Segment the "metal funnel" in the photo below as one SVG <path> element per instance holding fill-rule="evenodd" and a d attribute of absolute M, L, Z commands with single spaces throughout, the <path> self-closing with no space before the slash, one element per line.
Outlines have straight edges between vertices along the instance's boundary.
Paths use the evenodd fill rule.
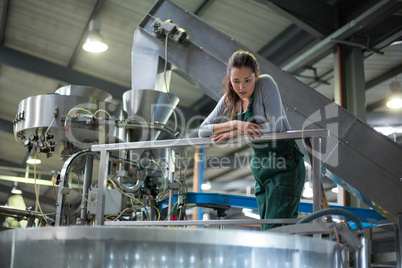
<path fill-rule="evenodd" d="M 160 132 L 161 131 L 153 131 L 152 124 L 156 123 L 165 124 L 168 120 L 179 101 L 179 98 L 171 94 L 153 90 L 129 90 L 123 94 L 123 109 L 128 113 L 128 120 L 137 125 L 127 131 L 127 142 L 153 140 L 157 138 Z"/>

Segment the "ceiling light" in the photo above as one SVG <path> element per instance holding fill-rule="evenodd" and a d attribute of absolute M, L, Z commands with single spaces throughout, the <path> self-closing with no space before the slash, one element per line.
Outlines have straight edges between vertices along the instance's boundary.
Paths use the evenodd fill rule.
<path fill-rule="evenodd" d="M 387 126 L 383 127 L 374 127 L 374 130 L 381 133 L 386 136 L 388 136 L 395 133 L 402 133 L 402 127 L 400 126 L 394 127 L 390 127 Z"/>
<path fill-rule="evenodd" d="M 396 45 L 401 45 L 402 44 L 402 40 L 397 40 L 399 41 L 395 41 L 390 44 L 391 46 Z"/>
<path fill-rule="evenodd" d="M 255 213 L 254 213 L 252 209 L 244 208 L 243 207 L 242 212 L 243 214 L 248 217 L 256 219 L 260 219 L 260 215 L 259 215 Z"/>
<path fill-rule="evenodd" d="M 310 182 L 305 182 L 304 189 L 302 195 L 305 198 L 312 198 L 313 196 L 313 190 L 310 184 Z"/>
<path fill-rule="evenodd" d="M 41 164 L 41 160 L 37 158 L 36 159 L 34 158 L 30 155 L 29 155 L 27 160 L 26 161 L 27 164 L 32 164 L 30 165 L 37 164 Z"/>
<path fill-rule="evenodd" d="M 83 49 L 88 52 L 94 53 L 98 53 L 106 51 L 108 49 L 108 45 L 106 44 L 104 39 L 100 32 L 101 28 L 101 21 L 95 20 L 91 20 L 89 24 L 89 31 L 85 42 L 83 46 Z"/>
<path fill-rule="evenodd" d="M 397 81 L 393 81 L 389 86 L 392 93 L 392 94 L 389 101 L 386 104 L 388 108 L 394 109 L 398 109 L 402 108 L 402 89 L 401 84 Z"/>
<path fill-rule="evenodd" d="M 387 105 L 388 108 L 394 109 L 398 109 L 402 108 L 402 95 L 400 94 L 395 96 L 394 96 L 388 101 L 386 105 Z"/>
<path fill-rule="evenodd" d="M 211 190 L 212 186 L 210 182 L 209 181 L 201 185 L 201 189 L 204 190 Z"/>
<path fill-rule="evenodd" d="M 18 187 L 18 182 L 14 182 L 14 186 L 11 191 L 12 194 L 22 194 L 22 189 L 21 191 Z"/>

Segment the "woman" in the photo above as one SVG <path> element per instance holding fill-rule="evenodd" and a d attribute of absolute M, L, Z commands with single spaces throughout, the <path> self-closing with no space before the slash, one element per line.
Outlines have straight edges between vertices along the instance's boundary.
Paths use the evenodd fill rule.
<path fill-rule="evenodd" d="M 261 129 L 265 132 L 284 132 L 290 130 L 289 124 L 284 111 L 278 88 L 274 80 L 268 75 L 259 75 L 259 69 L 257 61 L 251 53 L 244 51 L 237 51 L 231 57 L 228 64 L 227 75 L 223 82 L 223 89 L 225 93 L 215 108 L 202 124 L 199 130 L 199 137 L 212 137 L 212 140 L 219 142 L 240 135 L 248 135 L 251 139 L 261 136 Z M 251 169 L 256 181 L 255 190 L 259 212 L 261 219 L 288 218 L 297 218 L 297 213 L 305 177 L 305 168 L 302 154 L 293 140 L 252 143 L 253 155 L 250 163 Z M 261 225 L 262 231 L 279 225 Z"/>

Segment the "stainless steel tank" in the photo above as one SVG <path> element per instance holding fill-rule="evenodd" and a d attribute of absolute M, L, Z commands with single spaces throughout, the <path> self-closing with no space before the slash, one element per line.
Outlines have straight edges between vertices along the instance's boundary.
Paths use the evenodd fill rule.
<path fill-rule="evenodd" d="M 33 134 L 38 135 L 43 134 L 47 131 L 55 137 L 50 140 L 59 143 L 62 141 L 69 141 L 79 148 L 89 148 L 93 143 L 108 142 L 117 142 L 125 140 L 125 133 L 114 124 L 115 120 L 124 120 L 126 115 L 121 106 L 105 100 L 111 100 L 111 95 L 106 92 L 96 88 L 81 86 L 67 86 L 56 90 L 56 93 L 29 97 L 21 101 L 18 107 L 18 111 L 15 123 L 15 130 L 22 141 L 23 141 Z M 90 116 L 105 119 L 107 123 L 101 125 L 93 124 L 91 120 Z M 87 116 L 87 120 L 77 119 L 77 114 Z M 68 116 L 68 114 L 74 114 L 74 116 Z"/>
<path fill-rule="evenodd" d="M 102 226 L 96 227 L 56 227 L 29 229 L 17 229 L 0 232 L 0 267 L 125 267 L 190 268 L 229 267 L 234 268 L 289 267 L 349 267 L 346 249 L 341 250 L 335 242 L 331 241 L 300 236 L 256 231 L 236 231 L 230 230 L 157 228 L 113 227 Z M 340 263 L 342 253 L 344 262 L 344 266 Z"/>

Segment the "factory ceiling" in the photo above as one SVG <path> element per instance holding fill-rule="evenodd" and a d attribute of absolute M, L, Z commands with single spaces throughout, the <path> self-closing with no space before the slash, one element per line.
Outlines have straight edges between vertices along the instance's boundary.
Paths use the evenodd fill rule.
<path fill-rule="evenodd" d="M 402 110 L 391 110 L 384 105 L 391 94 L 390 83 L 402 83 L 402 1 L 330 0 L 283 1 L 245 0 L 176 0 L 174 2 L 247 47 L 252 51 L 259 54 L 330 99 L 334 99 L 334 51 L 339 45 L 358 47 L 364 52 L 365 99 L 360 100 L 366 104 L 366 118 L 361 118 L 374 127 L 393 127 L 388 137 L 401 144 L 402 120 Z M 154 0 L 42 0 L 38 1 L 20 0 L 2 0 L 0 7 L 0 175 L 10 176 L 24 176 L 27 156 L 26 149 L 14 140 L 12 120 L 16 117 L 19 101 L 32 96 L 51 93 L 64 85 L 88 85 L 111 92 L 116 102 L 121 101 L 122 94 L 131 88 L 131 52 L 134 32 L 140 22 L 154 4 Z M 172 72 L 170 92 L 180 98 L 179 107 L 188 116 L 207 116 L 217 102 L 204 93 L 197 84 L 184 78 L 178 73 Z M 253 179 L 248 169 L 238 170 L 228 169 L 206 169 L 205 179 L 211 181 L 217 191 L 233 193 L 245 193 L 247 188 L 253 187 Z M 101 32 L 110 48 L 105 53 L 91 54 L 82 49 L 90 22 L 93 18 L 102 22 Z M 42 157 L 42 163 L 38 168 L 38 176 L 48 179 L 51 170 L 60 170 L 63 163 L 56 154 L 48 159 Z M 46 211 L 54 211 L 54 188 L 42 186 L 39 190 Z M 0 205 L 5 204 L 13 186 L 13 182 L 0 180 Z M 19 184 L 28 205 L 33 204 L 35 197 L 32 185 Z M 210 149 L 207 154 L 217 156 L 233 153 Z M 239 152 L 248 153 L 248 148 L 238 148 Z M 195 136 L 194 131 L 186 134 Z M 334 186 L 328 183 L 328 188 Z"/>

